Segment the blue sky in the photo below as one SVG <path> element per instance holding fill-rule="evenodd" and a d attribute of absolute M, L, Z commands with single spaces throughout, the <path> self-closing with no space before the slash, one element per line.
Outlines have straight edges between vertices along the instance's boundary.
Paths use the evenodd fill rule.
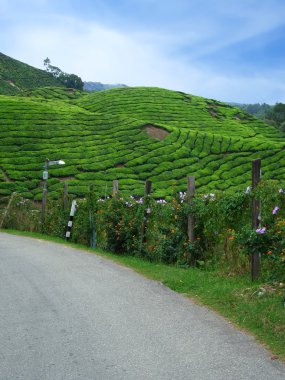
<path fill-rule="evenodd" d="M 46 57 L 50 58 L 52 64 L 59 67 L 65 72 L 78 74 L 84 81 L 97 81 L 105 83 L 122 83 L 132 86 L 156 86 L 185 92 L 218 100 L 245 103 L 285 103 L 285 0 L 89 0 L 0 0 L 0 52 L 38 68 L 44 68 L 43 61 Z"/>

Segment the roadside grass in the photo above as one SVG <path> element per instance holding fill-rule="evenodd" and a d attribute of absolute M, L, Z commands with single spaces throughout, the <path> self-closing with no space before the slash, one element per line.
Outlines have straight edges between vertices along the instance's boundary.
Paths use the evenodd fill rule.
<path fill-rule="evenodd" d="M 250 276 L 238 275 L 229 277 L 221 271 L 215 270 L 202 270 L 194 268 L 183 268 L 157 263 L 152 263 L 137 257 L 120 256 L 98 249 L 91 249 L 81 245 L 69 243 L 62 239 L 36 233 L 25 232 L 12 230 L 0 230 L 2 232 L 42 239 L 69 245 L 105 257 L 130 268 L 150 279 L 158 281 L 175 291 L 183 294 L 196 302 L 207 306 L 226 318 L 238 327 L 255 336 L 258 341 L 266 346 L 273 354 L 272 359 L 278 358 L 285 361 L 285 308 L 282 300 L 284 289 L 280 291 L 278 284 L 270 285 L 261 280 L 254 282 L 250 281 Z"/>

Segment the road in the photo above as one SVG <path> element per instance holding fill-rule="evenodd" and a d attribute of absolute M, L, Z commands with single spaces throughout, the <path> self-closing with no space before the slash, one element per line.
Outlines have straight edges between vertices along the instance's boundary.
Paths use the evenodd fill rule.
<path fill-rule="evenodd" d="M 51 242 L 0 233 L 0 380 L 28 380 L 120 380 L 185 380 L 285 380 L 285 366 L 277 360 L 271 360 L 271 355 L 250 336 L 237 330 L 229 323 L 211 311 L 170 290 L 158 282 L 149 280 L 124 267 L 96 255 Z"/>

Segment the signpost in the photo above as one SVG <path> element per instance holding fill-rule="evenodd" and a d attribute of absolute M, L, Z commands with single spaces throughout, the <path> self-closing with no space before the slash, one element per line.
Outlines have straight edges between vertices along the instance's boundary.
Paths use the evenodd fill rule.
<path fill-rule="evenodd" d="M 62 160 L 50 161 L 49 159 L 45 159 L 45 161 L 43 173 L 43 186 L 42 203 L 41 222 L 41 229 L 43 233 L 44 231 L 45 213 L 47 197 L 47 188 L 48 170 L 49 166 L 54 165 L 63 165 L 66 163 Z"/>

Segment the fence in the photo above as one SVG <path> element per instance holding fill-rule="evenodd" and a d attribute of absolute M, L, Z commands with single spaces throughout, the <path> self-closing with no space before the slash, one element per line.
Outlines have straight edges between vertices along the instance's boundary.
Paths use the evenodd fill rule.
<path fill-rule="evenodd" d="M 285 196 L 276 183 L 260 183 L 261 160 L 253 160 L 252 165 L 252 179 L 251 190 L 231 193 L 201 194 L 195 192 L 195 177 L 187 177 L 187 192 L 178 194 L 167 203 L 163 200 L 153 199 L 151 195 L 151 181 L 146 182 L 144 198 L 133 200 L 131 196 L 125 197 L 119 192 L 119 181 L 113 181 L 112 195 L 106 199 L 99 199 L 93 189 L 91 188 L 85 199 L 78 200 L 78 205 L 71 233 L 71 241 L 99 247 L 123 254 L 139 255 L 153 260 L 182 265 L 195 265 L 202 266 L 222 258 L 230 260 L 242 248 L 250 254 L 251 274 L 253 280 L 260 276 L 261 256 L 274 251 L 274 259 L 280 267 L 284 267 L 283 240 L 279 237 L 276 241 L 276 233 L 277 224 L 282 227 L 285 205 Z M 34 209 L 34 205 L 31 201 L 19 202 L 15 198 L 11 202 L 2 223 L 4 227 L 30 228 L 30 230 L 40 231 L 40 211 Z M 69 217 L 67 205 L 67 187 L 65 187 L 65 197 L 58 201 L 48 200 L 45 221 L 45 233 L 62 237 Z M 259 235 L 255 232 L 264 225 L 269 233 Z M 278 219 L 271 212 L 278 206 Z M 27 220 L 19 226 L 19 220 L 24 220 L 24 214 Z M 262 203 L 262 221 L 261 218 L 261 199 Z M 19 218 L 20 209 L 22 213 Z"/>

